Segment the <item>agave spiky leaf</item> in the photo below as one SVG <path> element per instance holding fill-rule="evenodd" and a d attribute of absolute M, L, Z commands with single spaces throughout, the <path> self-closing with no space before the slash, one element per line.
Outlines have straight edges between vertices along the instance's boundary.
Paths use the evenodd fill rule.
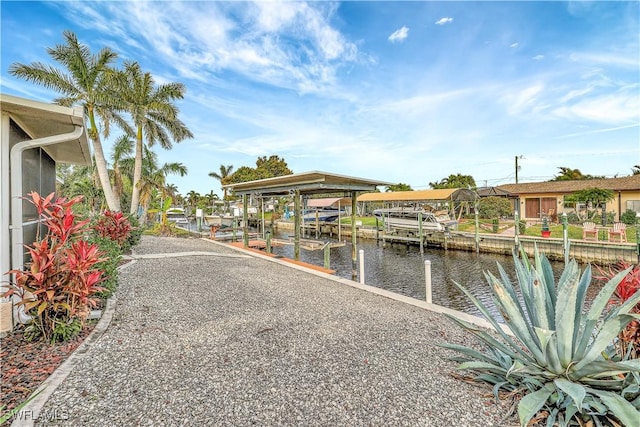
<path fill-rule="evenodd" d="M 581 273 L 578 264 L 573 260 L 567 264 L 556 286 L 549 260 L 535 249 L 535 268 L 525 256 L 521 261 L 514 252 L 515 275 L 522 294 L 522 304 L 510 279 L 502 267 L 498 266 L 500 279 L 486 271 L 485 276 L 493 291 L 493 300 L 516 340 L 504 333 L 487 308 L 460 285 L 455 283 L 475 304 L 503 338 L 502 342 L 468 322 L 453 318 L 456 323 L 469 330 L 486 344 L 488 352 L 483 353 L 460 346 L 445 346 L 466 355 L 458 367 L 476 372 L 476 380 L 490 382 L 497 397 L 500 389 L 526 392 L 517 409 L 521 424 L 526 425 L 543 409 L 547 415 L 547 425 L 614 425 L 640 419 L 640 362 L 617 357 L 611 342 L 632 319 L 640 318 L 640 314 L 629 313 L 640 300 L 640 292 L 603 316 L 612 293 L 627 271 L 619 273 L 602 288 L 586 314 L 582 310 L 591 278 L 591 270 L 589 266 Z"/>

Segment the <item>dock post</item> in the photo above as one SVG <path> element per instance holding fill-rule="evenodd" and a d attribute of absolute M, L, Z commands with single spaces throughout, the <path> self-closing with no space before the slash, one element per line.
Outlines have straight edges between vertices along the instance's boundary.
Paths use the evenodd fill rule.
<path fill-rule="evenodd" d="M 428 304 L 432 304 L 432 287 L 431 266 L 431 262 L 430 260 L 426 260 L 424 261 L 425 269 L 425 283 L 426 301 Z"/>
<path fill-rule="evenodd" d="M 295 190 L 294 201 L 295 226 L 294 249 L 294 260 L 299 261 L 300 255 L 300 224 L 302 220 L 301 206 L 300 199 L 300 190 Z"/>
<path fill-rule="evenodd" d="M 418 226 L 420 245 L 420 252 L 422 256 L 424 253 L 424 238 L 423 233 L 422 212 L 418 212 Z"/>
<path fill-rule="evenodd" d="M 564 259 L 565 265 L 568 264 L 569 260 L 569 250 L 568 227 L 568 218 L 566 212 L 563 212 L 562 215 L 563 237 L 563 245 Z"/>
<path fill-rule="evenodd" d="M 379 241 L 379 223 L 377 215 L 375 218 L 376 224 L 376 241 Z"/>
<path fill-rule="evenodd" d="M 243 198 L 243 244 L 246 249 L 249 245 L 248 220 L 248 195 L 244 193 Z"/>
<path fill-rule="evenodd" d="M 365 284 L 364 264 L 364 250 L 360 249 L 362 250 L 359 250 L 359 258 L 360 274 L 360 278 L 359 282 L 362 284 Z"/>
<path fill-rule="evenodd" d="M 519 215 L 517 209 L 514 213 L 514 222 L 515 224 L 514 231 L 515 249 L 517 253 L 519 250 Z"/>
<path fill-rule="evenodd" d="M 236 237 L 237 221 L 235 215 L 232 221 L 232 242 L 236 242 L 237 238 Z"/>
<path fill-rule="evenodd" d="M 270 230 L 267 230 L 266 233 L 266 252 L 268 253 L 272 253 L 271 242 L 271 234 Z"/>
<path fill-rule="evenodd" d="M 356 192 L 352 190 L 351 195 L 351 224 L 352 256 L 352 278 L 355 278 L 357 274 L 357 240 L 356 217 L 357 203 L 356 196 Z"/>
<path fill-rule="evenodd" d="M 326 269 L 330 269 L 330 251 L 331 247 L 330 242 L 327 242 L 324 247 L 323 249 L 324 251 L 324 268 Z"/>
<path fill-rule="evenodd" d="M 479 203 L 476 198 L 475 207 L 474 205 L 475 221 L 475 243 L 476 253 L 479 253 L 479 240 L 480 242 L 479 235 Z"/>

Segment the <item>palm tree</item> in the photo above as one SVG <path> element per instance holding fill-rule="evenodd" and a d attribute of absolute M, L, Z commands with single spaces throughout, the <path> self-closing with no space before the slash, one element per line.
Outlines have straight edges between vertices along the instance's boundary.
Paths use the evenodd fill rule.
<path fill-rule="evenodd" d="M 197 192 L 193 190 L 192 190 L 187 193 L 186 198 L 189 206 L 195 209 L 197 206 L 198 200 L 200 199 L 201 195 Z"/>
<path fill-rule="evenodd" d="M 178 187 L 174 184 L 166 184 L 164 188 L 164 192 L 168 195 L 173 198 L 175 198 L 178 193 Z"/>
<path fill-rule="evenodd" d="M 129 126 L 119 115 L 115 100 L 111 94 L 115 93 L 111 88 L 113 74 L 110 65 L 118 55 L 108 48 L 103 48 L 96 54 L 92 54 L 86 45 L 80 44 L 75 34 L 70 31 L 64 31 L 65 44 L 46 49 L 48 54 L 67 69 L 63 70 L 36 61 L 30 65 L 15 63 L 8 68 L 12 75 L 43 86 L 62 94 L 60 98 L 54 100 L 57 104 L 69 107 L 73 105 L 81 105 L 89 125 L 87 133 L 92 142 L 96 166 L 101 184 L 109 209 L 117 211 L 121 210 L 119 201 L 115 196 L 110 183 L 105 156 L 96 122 L 97 116 L 103 124 L 103 134 L 105 138 L 109 135 L 110 122 L 114 122 L 127 132 L 131 131 Z"/>
<path fill-rule="evenodd" d="M 136 213 L 139 207 L 140 199 L 140 182 L 143 170 L 143 140 L 146 136 L 146 142 L 150 148 L 157 142 L 165 149 L 172 149 L 172 139 L 177 142 L 194 136 L 182 121 L 178 119 L 178 109 L 172 101 L 184 98 L 185 87 L 181 83 L 169 83 L 156 86 L 152 76 L 149 72 L 143 73 L 139 65 L 134 62 L 125 62 L 124 71 L 120 73 L 118 78 L 121 94 L 126 111 L 131 115 L 136 131 L 135 162 L 131 206 L 130 213 Z"/>
<path fill-rule="evenodd" d="M 131 155 L 133 151 L 134 143 L 132 139 L 126 135 L 121 135 L 114 143 L 111 159 L 112 163 L 112 170 L 113 190 L 116 197 L 122 202 L 122 198 L 125 193 L 125 187 L 131 187 L 131 181 L 126 173 L 122 170 L 123 160 L 126 165 L 126 158 Z"/>
<path fill-rule="evenodd" d="M 640 174 L 640 165 L 634 165 L 632 168 L 632 174 L 634 175 L 636 175 Z"/>
<path fill-rule="evenodd" d="M 181 176 L 185 176 L 188 171 L 186 166 L 178 162 L 174 162 L 166 163 L 159 167 L 157 161 L 157 155 L 153 153 L 145 144 L 144 148 L 145 152 L 143 166 L 144 170 L 140 182 L 140 205 L 142 209 L 141 223 L 145 223 L 149 206 L 155 192 L 159 192 L 164 197 L 170 196 L 166 190 L 166 177 L 170 174 L 175 174 Z"/>
<path fill-rule="evenodd" d="M 231 165 L 226 166 L 224 165 L 220 165 L 220 173 L 212 172 L 211 171 L 208 175 L 211 177 L 216 179 L 220 181 L 221 185 L 223 186 L 230 183 L 229 181 L 231 177 L 234 167 Z M 227 201 L 227 189 L 222 187 L 221 188 L 223 191 L 223 200 Z"/>

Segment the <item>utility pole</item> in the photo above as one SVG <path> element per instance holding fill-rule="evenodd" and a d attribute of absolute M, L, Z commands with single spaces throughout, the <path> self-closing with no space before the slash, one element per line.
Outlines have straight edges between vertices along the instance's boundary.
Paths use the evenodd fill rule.
<path fill-rule="evenodd" d="M 524 158 L 523 155 L 519 155 L 521 156 L 515 156 L 515 183 L 518 184 L 518 174 L 519 170 L 518 159 L 522 159 Z"/>

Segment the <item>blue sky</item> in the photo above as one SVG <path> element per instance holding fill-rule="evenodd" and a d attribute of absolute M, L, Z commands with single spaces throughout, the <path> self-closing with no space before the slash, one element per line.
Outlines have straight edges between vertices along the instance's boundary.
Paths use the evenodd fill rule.
<path fill-rule="evenodd" d="M 418 190 L 453 173 L 472 175 L 480 186 L 515 182 L 515 156 L 521 155 L 520 183 L 552 179 L 560 166 L 580 169 L 585 175 L 628 176 L 633 166 L 640 164 L 640 3 L 636 2 L 285 2 L 43 2 L 1 1 L 1 92 L 44 101 L 51 101 L 55 94 L 7 74 L 11 63 L 51 62 L 45 49 L 61 42 L 64 29 L 73 30 L 94 52 L 107 45 L 118 53 L 122 60 L 136 60 L 160 82 L 182 82 L 187 86 L 186 98 L 178 103 L 182 119 L 196 136 L 167 151 L 155 147 L 161 161 L 180 161 L 189 168 L 188 178 L 168 177 L 184 195 L 190 190 L 221 193 L 218 182 L 207 175 L 222 165 L 254 166 L 258 156 L 280 155 L 295 173 L 316 170 L 410 185 Z"/>

